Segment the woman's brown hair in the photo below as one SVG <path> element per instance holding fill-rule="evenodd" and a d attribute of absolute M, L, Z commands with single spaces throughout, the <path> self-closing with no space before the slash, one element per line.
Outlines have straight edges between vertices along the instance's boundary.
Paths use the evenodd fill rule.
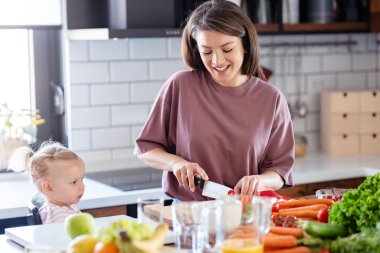
<path fill-rule="evenodd" d="M 257 33 L 249 17 L 243 12 L 239 6 L 227 0 L 211 0 L 199 5 L 191 14 L 188 18 L 182 34 L 182 43 L 181 48 L 183 59 L 186 65 L 193 69 L 202 70 L 206 70 L 206 69 L 201 59 L 195 38 L 199 31 L 213 31 L 233 36 L 236 36 L 242 38 L 243 47 L 245 52 L 242 67 L 242 74 L 250 76 L 255 76 L 265 80 L 265 77 L 260 66 L 259 53 L 259 43 Z"/>

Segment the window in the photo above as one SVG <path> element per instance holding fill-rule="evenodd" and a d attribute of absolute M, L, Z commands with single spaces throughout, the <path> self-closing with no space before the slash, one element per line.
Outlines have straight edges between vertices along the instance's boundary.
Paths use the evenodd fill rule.
<path fill-rule="evenodd" d="M 10 108 L 18 109 L 25 108 L 35 108 L 34 101 L 34 82 L 31 74 L 34 67 L 30 58 L 33 57 L 32 52 L 30 49 L 30 36 L 32 36 L 32 32 L 25 29 L 10 29 L 8 30 L 4 29 L 0 31 L 0 104 L 7 103 Z"/>
<path fill-rule="evenodd" d="M 31 126 L 29 117 L 12 117 L 13 128 L 4 128 L 4 119 L 7 117 L 0 117 L 0 143 L 9 137 L 25 137 L 28 142 L 37 145 L 46 140 L 51 139 L 67 145 L 65 130 L 64 112 L 58 115 L 54 110 L 53 93 L 54 87 L 58 86 L 62 87 L 61 76 L 60 37 L 60 31 L 55 29 L 31 29 L 27 28 L 11 29 L 0 29 L 0 108 L 5 102 L 8 107 L 16 112 L 13 115 L 17 114 L 22 109 L 30 109 L 34 112 L 37 108 L 42 117 L 45 121 L 44 125 L 39 125 L 36 132 L 36 128 Z M 7 153 L 10 149 L 0 147 L 0 157 L 8 157 Z M 28 126 L 26 129 L 18 126 Z M 0 164 L 0 170 L 5 166 Z M 0 111 L 3 116 L 5 110 Z"/>

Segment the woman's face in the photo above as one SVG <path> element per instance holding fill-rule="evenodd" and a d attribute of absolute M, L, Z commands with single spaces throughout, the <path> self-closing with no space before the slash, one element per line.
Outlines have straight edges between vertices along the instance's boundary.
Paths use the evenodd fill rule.
<path fill-rule="evenodd" d="M 244 58 L 244 50 L 241 38 L 240 37 L 228 35 L 213 31 L 199 31 L 196 36 L 196 39 L 201 58 L 204 65 L 215 81 L 224 86 L 234 87 L 244 83 L 249 77 L 240 73 Z"/>

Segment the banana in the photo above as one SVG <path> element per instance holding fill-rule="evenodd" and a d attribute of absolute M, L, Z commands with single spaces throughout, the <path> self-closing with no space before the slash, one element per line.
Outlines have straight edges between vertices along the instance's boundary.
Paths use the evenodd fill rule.
<path fill-rule="evenodd" d="M 121 253 L 156 253 L 160 250 L 164 243 L 168 229 L 168 225 L 165 223 L 160 223 L 155 229 L 155 230 L 152 237 L 148 239 L 144 240 L 131 240 L 126 233 L 121 235 L 122 239 L 122 244 L 120 248 L 121 249 Z"/>

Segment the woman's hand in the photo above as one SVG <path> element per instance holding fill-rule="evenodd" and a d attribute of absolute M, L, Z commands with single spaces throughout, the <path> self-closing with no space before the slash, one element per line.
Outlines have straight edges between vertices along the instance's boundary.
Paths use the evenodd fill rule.
<path fill-rule="evenodd" d="M 173 172 L 177 179 L 180 185 L 190 189 L 193 193 L 195 189 L 194 179 L 194 175 L 200 177 L 205 180 L 208 180 L 208 176 L 205 172 L 197 163 L 193 163 L 185 161 L 181 161 L 176 163 L 175 163 L 173 167 Z"/>
<path fill-rule="evenodd" d="M 234 190 L 236 194 L 249 195 L 251 196 L 258 193 L 261 189 L 262 188 L 262 184 L 261 179 L 262 181 L 262 176 L 260 175 L 253 175 L 251 176 L 245 176 L 239 180 L 239 181 L 234 188 Z"/>

